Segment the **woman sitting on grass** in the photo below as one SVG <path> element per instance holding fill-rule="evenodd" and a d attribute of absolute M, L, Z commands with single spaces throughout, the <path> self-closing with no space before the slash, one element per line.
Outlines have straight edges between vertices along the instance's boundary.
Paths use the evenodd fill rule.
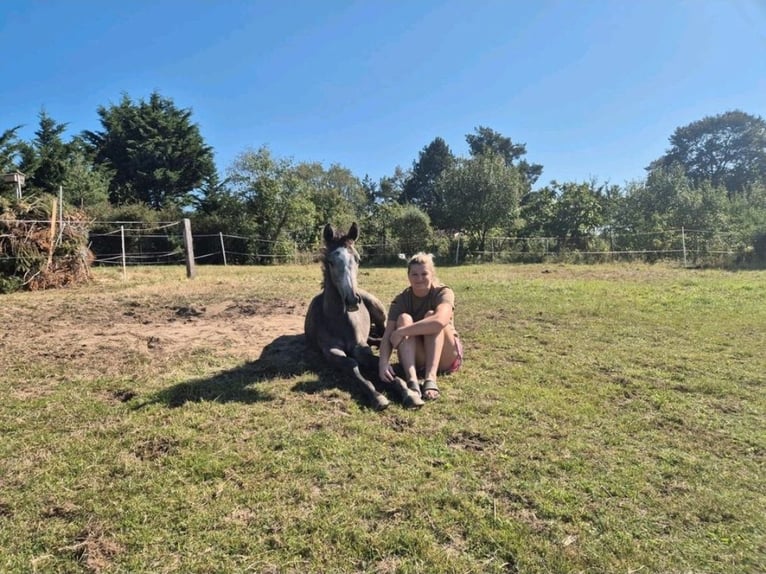
<path fill-rule="evenodd" d="M 445 285 L 440 284 L 436 276 L 432 255 L 420 252 L 414 255 L 408 262 L 408 278 L 410 286 L 395 297 L 390 306 L 385 330 L 380 347 L 379 377 L 386 382 L 393 381 L 394 371 L 390 361 L 393 350 L 397 350 L 398 358 L 408 385 L 411 389 L 422 393 L 423 398 L 427 400 L 437 399 L 440 393 L 437 383 L 437 373 L 447 374 L 457 371 L 462 364 L 463 352 L 461 344 L 454 327 L 453 316 L 455 298 L 452 289 Z M 422 383 L 418 383 L 418 371 L 422 371 L 424 376 Z"/>

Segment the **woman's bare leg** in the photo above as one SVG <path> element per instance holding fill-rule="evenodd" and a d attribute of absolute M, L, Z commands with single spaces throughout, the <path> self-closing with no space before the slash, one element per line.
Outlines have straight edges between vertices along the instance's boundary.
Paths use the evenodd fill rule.
<path fill-rule="evenodd" d="M 407 337 L 401 341 L 397 349 L 398 359 L 403 369 L 406 381 L 417 381 L 416 357 L 417 353 L 417 341 L 418 337 Z M 407 326 L 413 323 L 412 317 L 409 314 L 403 313 L 397 318 L 397 328 Z"/>
<path fill-rule="evenodd" d="M 458 345 L 454 328 L 448 326 L 443 332 L 444 334 L 442 351 L 440 357 L 438 371 L 447 371 L 453 364 L 459 354 Z"/>
<path fill-rule="evenodd" d="M 423 337 L 424 363 L 424 379 L 436 381 L 437 373 L 444 346 L 444 329 L 436 334 Z"/>
<path fill-rule="evenodd" d="M 455 339 L 453 326 L 448 325 L 437 334 L 422 337 L 422 343 L 416 347 L 416 365 L 423 367 L 425 372 L 425 380 L 430 380 L 436 382 L 438 372 L 447 370 L 452 364 L 457 356 L 457 344 Z M 425 391 L 424 398 L 433 399 L 438 397 L 438 391 Z M 430 311 L 426 315 L 426 317 L 434 313 Z"/>

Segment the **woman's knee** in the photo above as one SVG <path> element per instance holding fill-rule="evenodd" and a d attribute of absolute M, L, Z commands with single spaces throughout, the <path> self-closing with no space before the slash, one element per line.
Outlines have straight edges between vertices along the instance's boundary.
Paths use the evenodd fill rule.
<path fill-rule="evenodd" d="M 406 326 L 410 325 L 414 323 L 412 316 L 407 313 L 401 313 L 397 319 L 396 324 L 397 328 Z"/>

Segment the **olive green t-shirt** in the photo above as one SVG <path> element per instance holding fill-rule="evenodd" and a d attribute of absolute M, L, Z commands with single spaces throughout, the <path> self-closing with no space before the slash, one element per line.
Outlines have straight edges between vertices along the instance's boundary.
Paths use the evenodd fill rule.
<path fill-rule="evenodd" d="M 445 285 L 439 286 L 432 286 L 428 294 L 424 297 L 417 297 L 413 292 L 411 287 L 409 287 L 395 297 L 390 306 L 387 320 L 396 321 L 401 313 L 406 313 L 410 314 L 415 322 L 422 320 L 428 311 L 434 311 L 439 304 L 448 303 L 454 311 L 455 298 L 454 293 L 451 288 Z M 452 318 L 449 322 L 453 323 Z"/>

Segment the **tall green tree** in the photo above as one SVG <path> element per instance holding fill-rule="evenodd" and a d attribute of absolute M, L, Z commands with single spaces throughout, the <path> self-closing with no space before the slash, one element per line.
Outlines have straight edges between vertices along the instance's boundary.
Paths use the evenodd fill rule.
<path fill-rule="evenodd" d="M 379 183 L 374 181 L 367 173 L 361 182 L 361 186 L 364 193 L 365 199 L 368 206 L 368 213 L 372 211 L 378 200 L 380 192 Z"/>
<path fill-rule="evenodd" d="M 725 187 L 730 198 L 741 193 L 750 185 L 766 182 L 766 123 L 761 117 L 749 115 L 737 109 L 714 116 L 709 116 L 676 129 L 670 138 L 671 146 L 662 157 L 656 160 L 647 168 L 650 172 L 661 168 L 666 170 L 678 164 L 693 184 L 697 185 L 704 181 L 709 181 L 713 187 Z"/>
<path fill-rule="evenodd" d="M 766 263 L 766 183 L 748 187 L 745 191 L 729 201 L 728 212 L 730 227 L 738 236 L 741 249 L 745 254 L 744 260 L 751 258 L 757 261 Z"/>
<path fill-rule="evenodd" d="M 625 196 L 615 217 L 615 227 L 624 233 L 621 248 L 643 249 L 653 251 L 681 249 L 679 229 L 694 230 L 703 237 L 711 238 L 720 232 L 729 230 L 730 211 L 726 188 L 714 187 L 707 179 L 696 185 L 679 164 L 675 164 L 667 168 L 656 168 L 650 173 L 645 182 L 634 182 L 625 189 Z"/>
<path fill-rule="evenodd" d="M 360 181 L 349 169 L 342 166 L 340 164 L 334 163 L 326 170 L 324 180 L 325 186 L 330 189 L 334 189 L 338 191 L 343 199 L 351 205 L 357 217 L 360 217 L 367 212 L 369 208 L 368 197 Z"/>
<path fill-rule="evenodd" d="M 18 169 L 18 162 L 21 143 L 16 132 L 23 126 L 19 125 L 4 131 L 0 134 L 0 173 L 5 173 L 14 171 Z"/>
<path fill-rule="evenodd" d="M 250 213 L 246 202 L 247 198 L 242 196 L 230 187 L 228 179 L 222 180 L 215 172 L 204 180 L 199 189 L 194 195 L 194 205 L 195 209 L 192 215 L 192 222 L 193 228 L 198 234 L 211 236 L 221 233 L 240 237 L 234 241 L 238 244 L 234 249 L 237 253 L 232 260 L 242 263 L 253 260 L 247 254 L 247 239 L 240 239 L 244 237 L 257 236 L 257 227 Z M 233 254 L 229 254 L 230 262 Z"/>
<path fill-rule="evenodd" d="M 253 236 L 253 242 L 251 246 L 263 261 L 268 261 L 269 256 L 286 254 L 295 247 L 296 235 L 308 233 L 314 234 L 316 214 L 306 181 L 298 173 L 290 160 L 274 158 L 267 147 L 262 147 L 258 150 L 245 152 L 236 159 L 229 171 L 228 181 L 232 194 L 241 202 Z"/>
<path fill-rule="evenodd" d="M 144 202 L 157 210 L 170 205 L 187 205 L 192 201 L 191 192 L 197 188 L 215 171 L 212 148 L 206 145 L 198 126 L 191 121 L 192 110 L 179 109 L 172 100 L 153 91 L 148 100 L 133 101 L 128 95 L 124 95 L 120 103 L 109 107 L 99 107 L 98 112 L 103 130 L 94 132 L 86 131 L 83 136 L 93 147 L 94 163 L 107 166 L 114 171 L 110 186 L 110 199 L 113 203 Z"/>
<path fill-rule="evenodd" d="M 551 235 L 560 238 L 566 247 L 585 250 L 589 248 L 589 242 L 598 232 L 605 222 L 604 211 L 605 201 L 600 188 L 593 183 L 578 183 L 570 182 L 560 184 L 554 181 L 551 185 L 553 192 L 557 197 L 555 215 L 550 229 Z"/>
<path fill-rule="evenodd" d="M 109 198 L 109 184 L 112 174 L 108 168 L 92 164 L 87 156 L 79 150 L 70 151 L 65 168 L 62 183 L 64 200 L 73 205 L 85 209 L 107 203 Z"/>
<path fill-rule="evenodd" d="M 330 223 L 339 228 L 347 228 L 354 221 L 358 221 L 366 210 L 366 197 L 361 184 L 350 171 L 337 165 L 333 165 L 327 170 L 318 162 L 303 162 L 293 167 L 293 172 L 298 179 L 303 182 L 307 196 L 312 203 L 315 216 L 312 224 L 308 226 L 306 232 L 314 239 L 318 240 L 320 232 L 326 224 Z"/>
<path fill-rule="evenodd" d="M 231 194 L 227 188 L 227 181 L 221 181 L 217 172 L 213 172 L 204 178 L 203 182 L 200 184 L 198 192 L 194 194 L 194 206 L 197 212 L 204 215 L 213 215 L 224 209 Z"/>
<path fill-rule="evenodd" d="M 553 186 L 547 186 L 524 194 L 520 202 L 521 234 L 525 236 L 551 237 L 555 235 L 554 227 L 557 211 L 557 193 Z"/>
<path fill-rule="evenodd" d="M 378 190 L 375 201 L 382 203 L 390 203 L 397 202 L 401 198 L 406 184 L 410 174 L 400 166 L 396 166 L 392 175 L 388 176 L 384 176 L 379 180 Z"/>
<path fill-rule="evenodd" d="M 511 139 L 488 127 L 480 126 L 475 129 L 475 134 L 468 134 L 466 138 L 471 156 L 487 155 L 492 154 L 502 156 L 507 166 L 515 166 L 524 179 L 531 188 L 543 172 L 543 166 L 539 164 L 530 164 L 523 157 L 527 152 L 525 144 L 514 144 Z"/>
<path fill-rule="evenodd" d="M 682 228 L 715 232 L 720 231 L 727 227 L 727 193 L 723 186 L 716 187 L 708 179 L 697 182 L 676 165 L 667 169 L 654 170 L 648 177 L 646 183 L 646 193 L 649 199 L 644 205 L 645 215 L 652 219 L 663 219 L 668 228 Z"/>
<path fill-rule="evenodd" d="M 494 229 L 510 229 L 518 214 L 519 199 L 526 188 L 526 183 L 517 168 L 507 165 L 503 157 L 495 154 L 488 154 L 458 160 L 455 165 L 444 173 L 438 182 L 439 191 L 446 199 L 447 220 L 450 228 L 466 232 L 476 240 L 479 251 L 484 251 L 487 237 Z"/>
<path fill-rule="evenodd" d="M 427 213 L 436 227 L 441 227 L 445 222 L 445 211 L 446 199 L 442 194 L 442 190 L 436 184 L 441 174 L 454 166 L 456 160 L 449 147 L 442 138 L 436 137 L 433 141 L 422 149 L 417 160 L 413 162 L 412 170 L 402 189 L 399 203 L 412 203 Z"/>
<path fill-rule="evenodd" d="M 22 153 L 22 162 L 21 169 L 27 176 L 27 186 L 40 191 L 55 194 L 65 181 L 70 160 L 70 146 L 63 141 L 62 136 L 66 129 L 67 124 L 57 122 L 43 110 L 39 114 L 39 126 L 30 145 L 26 146 Z"/>

